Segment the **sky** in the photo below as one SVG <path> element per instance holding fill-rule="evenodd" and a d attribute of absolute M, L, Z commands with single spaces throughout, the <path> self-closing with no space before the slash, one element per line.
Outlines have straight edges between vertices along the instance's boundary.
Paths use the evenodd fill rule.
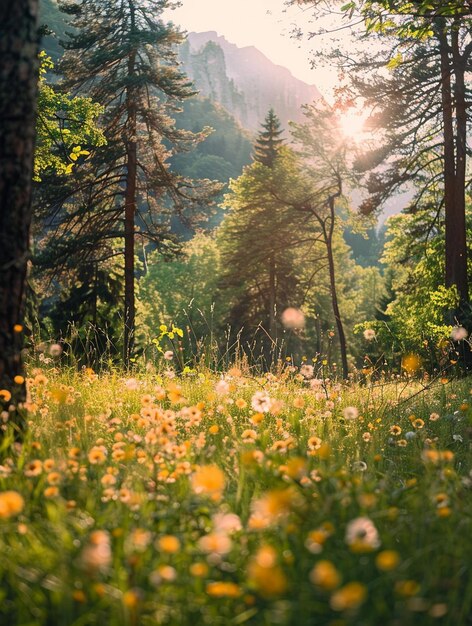
<path fill-rule="evenodd" d="M 316 44 L 312 41 L 298 41 L 289 35 L 294 26 L 306 26 L 310 12 L 299 7 L 285 8 L 282 0 L 183 0 L 183 7 L 167 13 L 167 17 L 187 31 L 216 31 L 229 41 L 241 47 L 254 45 L 275 63 L 286 67 L 298 78 L 310 84 L 315 84 L 324 95 L 328 96 L 338 80 L 336 71 L 327 67 L 312 69 L 310 65 L 311 51 Z M 318 39 L 316 45 L 321 45 Z"/>

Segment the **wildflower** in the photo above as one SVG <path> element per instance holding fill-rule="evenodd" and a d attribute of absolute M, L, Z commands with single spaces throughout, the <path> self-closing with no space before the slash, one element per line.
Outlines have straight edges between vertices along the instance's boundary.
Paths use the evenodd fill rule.
<path fill-rule="evenodd" d="M 199 578 L 204 577 L 208 574 L 209 569 L 207 564 L 202 562 L 196 562 L 191 565 L 189 569 L 191 575 Z"/>
<path fill-rule="evenodd" d="M 468 333 L 466 329 L 464 327 L 460 326 L 455 326 L 452 330 L 450 335 L 453 340 L 454 341 L 458 342 L 467 338 L 468 337 Z"/>
<path fill-rule="evenodd" d="M 300 374 L 306 379 L 312 379 L 314 374 L 314 369 L 313 365 L 305 364 L 301 366 L 300 370 Z"/>
<path fill-rule="evenodd" d="M 169 361 L 173 359 L 174 355 L 174 354 L 172 350 L 166 350 L 163 355 L 164 359 Z"/>
<path fill-rule="evenodd" d="M 399 436 L 401 434 L 402 430 L 398 425 L 393 425 L 390 429 L 390 433 L 395 436 Z"/>
<path fill-rule="evenodd" d="M 181 546 L 180 542 L 178 538 L 172 535 L 166 535 L 159 538 L 156 543 L 158 549 L 165 553 L 174 554 L 178 552 Z"/>
<path fill-rule="evenodd" d="M 105 462 L 107 454 L 107 451 L 105 447 L 100 445 L 101 446 L 95 446 L 91 448 L 88 455 L 88 459 L 91 464 L 101 464 Z"/>
<path fill-rule="evenodd" d="M 257 438 L 257 432 L 251 429 L 246 429 L 248 430 L 243 431 L 241 435 L 241 438 L 244 443 L 248 443 L 250 444 L 255 443 L 255 442 Z"/>
<path fill-rule="evenodd" d="M 290 488 L 286 489 L 277 489 L 269 491 L 252 503 L 252 509 L 253 513 L 249 521 L 250 527 L 264 528 L 281 520 L 287 516 L 296 502 L 297 493 Z"/>
<path fill-rule="evenodd" d="M 402 368 L 409 374 L 413 374 L 419 370 L 421 366 L 421 360 L 419 356 L 414 354 L 405 355 L 402 359 Z"/>
<path fill-rule="evenodd" d="M 81 555 L 81 564 L 83 568 L 92 572 L 101 571 L 105 571 L 110 567 L 112 556 L 109 534 L 105 531 L 101 530 L 96 530 L 91 533 L 88 544 L 84 548 Z"/>
<path fill-rule="evenodd" d="M 307 464 L 306 460 L 302 457 L 294 457 L 289 459 L 286 464 L 280 466 L 279 470 L 282 472 L 285 478 L 290 478 L 293 480 L 299 480 L 306 475 L 307 471 Z"/>
<path fill-rule="evenodd" d="M 213 521 L 214 527 L 216 532 L 231 533 L 239 531 L 243 528 L 239 516 L 233 513 L 218 513 L 213 516 Z"/>
<path fill-rule="evenodd" d="M 315 585 L 327 591 L 330 591 L 338 587 L 341 582 L 341 575 L 333 564 L 330 561 L 322 560 L 317 562 L 315 566 L 310 573 L 310 581 Z"/>
<path fill-rule="evenodd" d="M 142 596 L 142 592 L 137 589 L 131 589 L 124 592 L 122 598 L 123 603 L 125 607 L 132 610 L 136 608 L 141 600 Z"/>
<path fill-rule="evenodd" d="M 215 385 L 215 390 L 217 394 L 222 396 L 228 394 L 230 390 L 230 386 L 228 382 L 226 380 L 222 379 Z"/>
<path fill-rule="evenodd" d="M 24 507 L 25 503 L 23 497 L 18 492 L 10 490 L 8 491 L 0 492 L 0 519 L 8 519 L 21 513 Z"/>
<path fill-rule="evenodd" d="M 32 477 L 37 476 L 41 474 L 43 469 L 42 463 L 41 461 L 36 459 L 31 461 L 26 464 L 24 472 L 26 477 Z"/>
<path fill-rule="evenodd" d="M 208 495 L 211 498 L 216 501 L 220 501 L 225 485 L 225 476 L 221 469 L 215 465 L 205 465 L 197 468 L 191 479 L 192 489 L 198 494 Z"/>
<path fill-rule="evenodd" d="M 357 408 L 352 406 L 349 406 L 344 409 L 344 418 L 349 421 L 353 421 L 355 420 L 359 417 L 359 413 Z"/>
<path fill-rule="evenodd" d="M 270 411 L 271 405 L 271 400 L 269 396 L 266 392 L 262 391 L 257 391 L 253 396 L 251 400 L 251 405 L 254 411 L 261 413 L 266 413 Z"/>
<path fill-rule="evenodd" d="M 51 485 L 56 485 L 60 483 L 62 478 L 61 474 L 58 472 L 50 472 L 47 477 L 47 482 Z"/>
<path fill-rule="evenodd" d="M 0 400 L 2 400 L 6 403 L 10 401 L 12 396 L 10 391 L 9 391 L 5 389 L 1 389 L 0 392 Z"/>
<path fill-rule="evenodd" d="M 377 555 L 376 560 L 376 565 L 379 570 L 384 571 L 390 571 L 394 569 L 399 565 L 400 561 L 400 557 L 397 551 L 391 550 L 384 550 Z"/>
<path fill-rule="evenodd" d="M 62 354 L 63 350 L 62 346 L 57 343 L 55 343 L 50 346 L 49 350 L 49 354 L 54 358 L 58 357 Z"/>
<path fill-rule="evenodd" d="M 371 433 L 367 432 L 365 432 L 364 434 L 363 432 L 362 438 L 364 442 L 370 442 L 371 440 Z"/>
<path fill-rule="evenodd" d="M 135 378 L 130 378 L 125 381 L 125 387 L 130 391 L 134 391 L 138 389 L 139 387 L 139 381 Z"/>
<path fill-rule="evenodd" d="M 217 598 L 225 597 L 236 598 L 241 596 L 242 592 L 241 588 L 236 583 L 230 582 L 218 581 L 216 582 L 212 582 L 207 584 L 206 589 L 207 594 L 213 597 L 219 597 Z"/>
<path fill-rule="evenodd" d="M 277 563 L 277 557 L 275 549 L 271 546 L 266 545 L 260 547 L 249 563 L 248 570 L 248 580 L 251 585 L 254 586 L 261 595 L 268 597 L 274 596 L 282 594 L 287 590 L 288 582 L 286 577 L 282 569 Z"/>
<path fill-rule="evenodd" d="M 59 494 L 59 490 L 57 486 L 48 486 L 44 491 L 44 496 L 49 499 L 57 497 Z"/>
<path fill-rule="evenodd" d="M 367 594 L 367 589 L 362 583 L 356 582 L 351 582 L 332 594 L 330 601 L 331 608 L 336 611 L 342 611 L 355 609 L 362 605 L 362 603 L 366 600 Z"/>
<path fill-rule="evenodd" d="M 149 575 L 149 579 L 152 585 L 157 586 L 163 582 L 167 582 L 169 583 L 175 581 L 177 577 L 177 572 L 173 566 L 167 565 L 162 565 Z"/>
<path fill-rule="evenodd" d="M 416 429 L 421 429 L 424 427 L 425 423 L 421 418 L 417 418 L 412 422 L 412 426 Z"/>
<path fill-rule="evenodd" d="M 317 450 L 321 447 L 322 443 L 322 441 L 319 437 L 315 436 L 313 436 L 308 439 L 308 447 L 311 451 Z"/>
<path fill-rule="evenodd" d="M 351 521 L 347 526 L 345 540 L 353 552 L 369 552 L 379 547 L 380 545 L 380 541 L 376 527 L 370 519 L 366 517 L 360 517 Z"/>
<path fill-rule="evenodd" d="M 232 541 L 225 532 L 214 532 L 199 538 L 198 545 L 201 551 L 209 554 L 224 555 L 230 552 L 232 547 Z"/>
<path fill-rule="evenodd" d="M 303 329 L 305 325 L 305 317 L 302 311 L 293 307 L 289 307 L 282 312 L 281 319 L 282 324 L 286 329 L 291 330 Z"/>
<path fill-rule="evenodd" d="M 371 341 L 375 339 L 376 338 L 376 334 L 374 329 L 368 328 L 369 329 L 365 329 L 363 334 L 364 338 L 368 341 Z"/>

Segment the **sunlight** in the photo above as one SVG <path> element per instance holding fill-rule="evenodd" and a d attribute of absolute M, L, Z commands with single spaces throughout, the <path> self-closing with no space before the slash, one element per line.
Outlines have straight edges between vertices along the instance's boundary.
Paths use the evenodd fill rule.
<path fill-rule="evenodd" d="M 365 135 L 365 125 L 368 115 L 366 112 L 355 108 L 350 108 L 345 111 L 340 113 L 339 118 L 340 129 L 344 136 L 354 141 L 360 141 Z"/>

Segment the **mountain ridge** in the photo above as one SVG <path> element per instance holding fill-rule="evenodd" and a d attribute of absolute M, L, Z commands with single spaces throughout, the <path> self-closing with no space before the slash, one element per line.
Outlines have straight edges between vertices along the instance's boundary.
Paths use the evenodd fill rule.
<path fill-rule="evenodd" d="M 221 104 L 225 108 L 240 122 L 242 126 L 253 132 L 258 130 L 269 108 L 274 108 L 284 127 L 287 127 L 289 121 L 300 121 L 304 118 L 300 107 L 322 97 L 317 88 L 294 77 L 288 68 L 274 63 L 255 46 L 239 47 L 214 31 L 188 33 L 186 42 L 181 46 L 180 57 L 185 72 L 193 82 L 202 95 Z"/>

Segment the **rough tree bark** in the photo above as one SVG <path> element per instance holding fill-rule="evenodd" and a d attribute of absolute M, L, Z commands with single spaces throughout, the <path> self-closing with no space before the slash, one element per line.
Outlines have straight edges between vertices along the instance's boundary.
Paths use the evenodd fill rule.
<path fill-rule="evenodd" d="M 136 69 L 136 61 L 137 53 L 135 49 L 129 53 L 126 99 L 127 115 L 127 167 L 125 197 L 124 257 L 125 265 L 124 325 L 124 348 L 123 359 L 125 367 L 129 367 L 134 348 L 135 320 L 135 222 L 137 203 L 136 195 L 137 191 L 137 123 L 136 96 L 134 81 Z M 135 28 L 135 11 L 134 4 L 130 0 L 131 28 L 133 32 Z"/>
<path fill-rule="evenodd" d="M 467 124 L 468 120 L 466 96 L 465 75 L 467 59 L 462 57 L 460 50 L 458 26 L 452 30 L 451 42 L 453 69 L 455 77 L 454 86 L 454 96 L 456 108 L 456 146 L 454 219 L 456 232 L 455 237 L 454 256 L 452 264 L 453 268 L 451 272 L 459 293 L 461 307 L 469 302 L 467 267 L 466 193 L 467 143 Z"/>
<path fill-rule="evenodd" d="M 38 80 L 38 0 L 0 0 L 0 388 L 12 394 L 12 400 L 8 403 L 20 408 L 25 398 L 25 387 L 14 378 L 22 375 L 21 342 L 26 277 L 28 264 L 31 215 L 31 203 Z M 17 421 L 21 426 L 20 411 L 16 411 Z M 4 399 L 8 397 L 8 393 L 3 395 Z"/>
<path fill-rule="evenodd" d="M 443 155 L 444 163 L 445 242 L 446 246 L 445 263 L 445 287 L 457 286 L 461 305 L 468 303 L 467 258 L 466 228 L 465 219 L 465 180 L 467 119 L 465 97 L 464 69 L 458 46 L 457 38 L 453 35 L 452 39 L 453 61 L 452 66 L 450 59 L 450 48 L 443 19 L 441 19 L 438 32 L 440 47 L 441 69 L 441 85 L 444 149 Z M 451 75 L 454 70 L 455 77 L 454 94 L 456 102 L 456 137 L 454 133 L 454 108 L 451 81 Z M 449 320 L 452 324 L 455 320 Z"/>

